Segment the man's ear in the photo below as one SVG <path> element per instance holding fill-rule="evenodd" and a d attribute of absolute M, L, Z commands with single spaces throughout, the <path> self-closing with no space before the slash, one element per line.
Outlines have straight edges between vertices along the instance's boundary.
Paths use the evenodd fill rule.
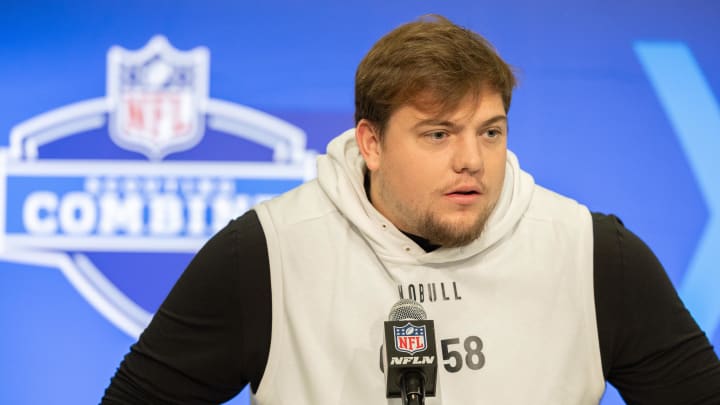
<path fill-rule="evenodd" d="M 373 171 L 379 167 L 381 155 L 381 141 L 378 133 L 374 125 L 365 119 L 361 119 L 356 126 L 355 133 L 356 141 L 367 166 L 368 170 Z"/>

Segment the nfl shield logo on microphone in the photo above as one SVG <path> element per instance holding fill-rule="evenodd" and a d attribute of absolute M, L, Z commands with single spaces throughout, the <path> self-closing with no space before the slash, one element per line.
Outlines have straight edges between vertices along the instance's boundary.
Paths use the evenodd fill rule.
<path fill-rule="evenodd" d="M 425 351 L 427 347 L 426 342 L 426 329 L 425 325 L 420 326 L 416 326 L 411 323 L 407 323 L 406 325 L 398 327 L 397 326 L 393 326 L 395 346 L 396 351 L 404 352 L 413 355 L 416 353 Z"/>

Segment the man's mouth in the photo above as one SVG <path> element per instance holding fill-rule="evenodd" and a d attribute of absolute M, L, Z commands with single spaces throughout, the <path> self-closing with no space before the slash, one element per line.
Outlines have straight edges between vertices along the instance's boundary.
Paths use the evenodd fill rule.
<path fill-rule="evenodd" d="M 462 187 L 451 190 L 447 193 L 445 195 L 447 198 L 457 204 L 464 205 L 469 205 L 475 203 L 481 194 L 482 194 L 480 189 L 476 187 L 472 186 Z"/>
<path fill-rule="evenodd" d="M 465 186 L 460 186 L 452 189 L 445 195 L 454 195 L 452 194 L 461 195 L 477 195 L 482 193 L 480 188 L 478 186 L 472 185 L 469 185 Z"/>

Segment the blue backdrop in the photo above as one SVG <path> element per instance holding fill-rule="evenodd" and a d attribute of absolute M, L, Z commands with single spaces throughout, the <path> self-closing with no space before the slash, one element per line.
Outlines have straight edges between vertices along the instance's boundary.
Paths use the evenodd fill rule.
<path fill-rule="evenodd" d="M 439 13 L 486 36 L 517 70 L 520 81 L 510 113 L 510 147 L 538 183 L 584 202 L 593 210 L 617 214 L 653 248 L 695 317 L 717 346 L 720 342 L 720 269 L 720 187 L 716 157 L 720 152 L 720 55 L 718 51 L 720 8 L 717 2 L 652 0 L 591 2 L 510 0 L 502 2 L 474 1 L 264 1 L 86 1 L 65 2 L 4 0 L 0 6 L 0 166 L 1 243 L 0 270 L 0 404 L 63 404 L 96 403 L 139 329 L 159 304 L 199 244 L 230 215 L 313 175 L 306 164 L 330 139 L 353 124 L 353 77 L 357 63 L 378 38 L 399 24 L 427 13 Z M 119 75 L 112 75 L 110 49 L 138 50 L 159 34 L 182 52 L 204 46 L 208 70 L 203 74 L 202 51 L 176 86 L 190 86 L 176 104 L 197 112 L 182 117 L 196 132 L 175 129 L 174 136 L 205 135 L 197 146 L 158 157 L 149 145 L 121 148 L 107 135 L 127 122 L 121 111 L 133 102 L 123 96 L 137 78 L 127 71 L 132 62 L 147 67 L 153 60 L 135 61 L 123 55 Z M 603 403 L 622 403 L 610 389 Z M 163 65 L 146 76 L 163 78 Z M 232 403 L 248 403 L 246 392 Z M 161 217 L 161 212 L 177 212 L 179 216 Z M 127 203 L 138 195 L 139 207 Z M 149 115 L 139 129 L 147 131 Z M 123 93 L 112 102 L 112 91 Z"/>

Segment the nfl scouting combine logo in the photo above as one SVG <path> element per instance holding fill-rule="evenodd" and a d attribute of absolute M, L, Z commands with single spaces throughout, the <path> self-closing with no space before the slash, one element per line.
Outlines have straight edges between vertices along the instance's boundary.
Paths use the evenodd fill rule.
<path fill-rule="evenodd" d="M 117 47 L 110 48 L 107 60 L 107 95 L 61 107 L 22 122 L 12 129 L 8 149 L 0 149 L 0 245 L 4 259 L 59 268 L 68 280 L 91 305 L 122 330 L 135 337 L 143 330 L 160 300 L 189 259 L 213 233 L 258 202 L 285 191 L 315 176 L 315 153 L 307 150 L 304 131 L 275 117 L 244 106 L 209 98 L 209 51 L 203 47 L 180 52 L 159 35 L 137 52 Z"/>
<path fill-rule="evenodd" d="M 426 329 L 425 325 L 420 326 L 416 326 L 410 323 L 408 323 L 403 326 L 398 327 L 393 325 L 393 329 L 395 340 L 395 349 L 400 352 L 404 352 L 413 355 L 416 353 L 424 351 L 427 349 L 426 340 Z"/>

